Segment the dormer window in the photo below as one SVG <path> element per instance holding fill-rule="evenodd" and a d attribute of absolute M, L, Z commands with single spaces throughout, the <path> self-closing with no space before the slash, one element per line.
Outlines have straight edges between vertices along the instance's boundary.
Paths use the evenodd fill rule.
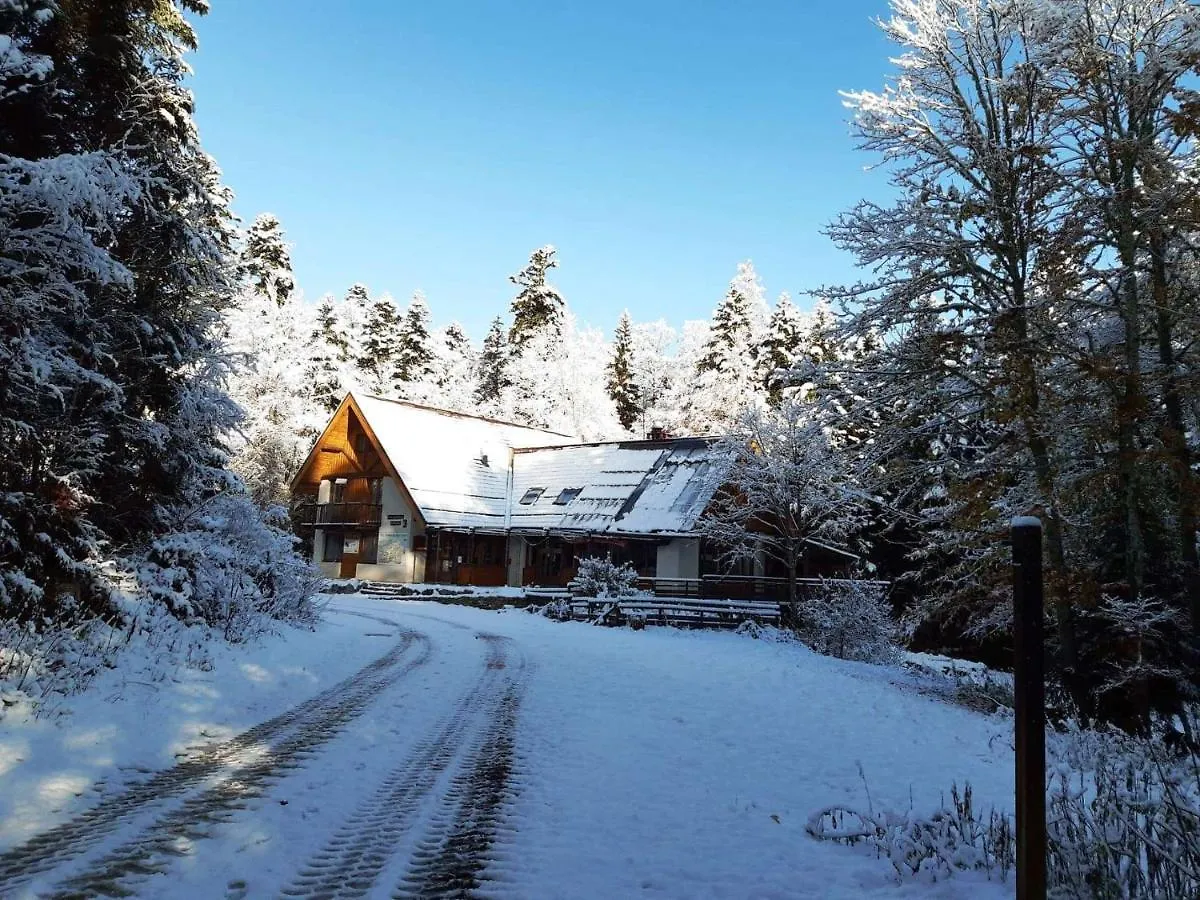
<path fill-rule="evenodd" d="M 567 505 L 580 495 L 582 488 L 568 488 L 561 491 L 554 501 L 554 505 Z"/>
<path fill-rule="evenodd" d="M 532 505 L 541 497 L 545 490 L 543 487 L 533 487 L 528 489 L 518 502 L 522 505 Z"/>

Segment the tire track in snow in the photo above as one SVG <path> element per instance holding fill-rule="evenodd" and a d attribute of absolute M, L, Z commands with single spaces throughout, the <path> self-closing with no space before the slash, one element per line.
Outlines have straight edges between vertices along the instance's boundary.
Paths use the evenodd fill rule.
<path fill-rule="evenodd" d="M 526 665 L 523 657 L 514 669 L 509 667 L 506 638 L 488 634 L 476 635 L 488 643 L 484 671 L 477 682 L 427 738 L 420 740 L 407 760 L 386 777 L 377 790 L 340 828 L 283 892 L 284 898 L 358 898 L 370 892 L 385 870 L 404 860 L 402 846 L 414 831 L 418 833 L 408 865 L 409 870 L 424 873 L 425 865 L 442 860 L 446 835 L 458 835 L 467 816 L 486 807 L 488 798 L 475 788 L 479 773 L 488 768 L 492 753 L 504 754 L 497 734 L 511 734 L 515 727 L 518 694 Z M 476 829 L 470 866 L 472 879 L 483 863 L 474 864 L 491 843 L 482 839 L 486 829 Z M 456 772 L 439 792 L 439 786 L 448 770 Z M 454 845 L 456 850 L 467 849 L 461 840 Z M 501 766 L 506 775 L 511 766 Z"/>
<path fill-rule="evenodd" d="M 314 749 L 328 740 L 364 708 L 367 702 L 400 677 L 428 660 L 432 649 L 427 636 L 404 630 L 391 650 L 350 676 L 304 702 L 224 742 L 201 750 L 197 755 L 103 801 L 70 820 L 0 854 L 0 896 L 6 896 L 17 887 L 88 852 L 114 832 L 157 807 L 199 788 L 217 777 L 224 781 L 199 796 L 217 793 L 244 776 L 261 779 L 271 765 L 288 768 L 291 757 L 298 757 L 300 749 Z M 417 656 L 400 666 L 409 649 L 417 643 Z M 395 621 L 365 615 L 390 626 L 398 626 Z"/>
<path fill-rule="evenodd" d="M 420 842 L 411 865 L 391 896 L 397 900 L 417 898 L 468 897 L 479 885 L 479 875 L 492 860 L 492 848 L 502 830 L 502 813 L 514 796 L 513 776 L 516 768 L 515 735 L 523 682 L 510 683 L 499 704 L 495 721 L 478 751 L 459 774 L 443 801 L 443 810 L 438 814 Z"/>

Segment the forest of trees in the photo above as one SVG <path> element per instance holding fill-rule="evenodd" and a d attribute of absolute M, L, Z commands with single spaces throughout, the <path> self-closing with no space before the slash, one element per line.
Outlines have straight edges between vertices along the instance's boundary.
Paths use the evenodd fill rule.
<path fill-rule="evenodd" d="M 1180 0 L 896 0 L 883 29 L 900 52 L 886 89 L 846 94 L 861 149 L 891 180 L 879 199 L 865 199 L 829 225 L 829 238 L 859 260 L 862 281 L 770 300 L 751 263 L 732 264 L 729 285 L 713 285 L 711 319 L 674 325 L 636 309 L 598 327 L 580 322 L 554 283 L 561 261 L 552 245 L 512 261 L 508 302 L 483 335 L 469 336 L 439 299 L 416 293 L 404 301 L 357 283 L 340 296 L 305 298 L 293 275 L 284 224 L 266 214 L 243 227 L 194 127 L 183 56 L 195 43 L 186 15 L 204 14 L 203 0 L 112 0 L 87 4 L 13 0 L 0 4 L 0 430 L 0 612 L 28 622 L 75 607 L 115 616 L 121 582 L 184 616 L 233 620 L 222 590 L 284 617 L 303 607 L 306 585 L 280 513 L 290 477 L 330 413 L 350 389 L 547 427 L 588 441 L 644 437 L 656 426 L 671 434 L 754 434 L 773 500 L 799 524 L 862 549 L 875 575 L 894 581 L 893 603 L 915 645 L 1003 659 L 1011 631 L 1006 527 L 1013 514 L 1042 516 L 1057 672 L 1077 703 L 1108 715 L 1143 714 L 1152 704 L 1172 705 L 1196 675 L 1200 611 L 1197 525 L 1200 502 L 1200 271 L 1197 256 L 1200 23 L 1195 6 Z"/>

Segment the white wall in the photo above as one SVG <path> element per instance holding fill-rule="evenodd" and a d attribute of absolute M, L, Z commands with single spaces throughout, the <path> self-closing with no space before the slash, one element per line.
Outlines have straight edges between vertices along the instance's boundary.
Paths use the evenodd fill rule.
<path fill-rule="evenodd" d="M 700 566 L 700 541 L 696 538 L 675 538 L 657 548 L 656 578 L 679 578 L 694 579 L 699 578 Z"/>
<path fill-rule="evenodd" d="M 389 477 L 382 480 L 382 518 L 379 532 L 377 564 L 359 564 L 356 577 L 363 579 L 409 583 L 424 581 L 425 574 L 425 553 L 412 550 L 413 538 L 424 533 L 414 509 L 410 507 L 395 481 Z"/>

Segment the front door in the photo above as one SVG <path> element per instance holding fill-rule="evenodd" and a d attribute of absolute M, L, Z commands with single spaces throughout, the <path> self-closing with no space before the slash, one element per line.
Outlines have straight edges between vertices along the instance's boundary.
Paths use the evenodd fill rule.
<path fill-rule="evenodd" d="M 355 578 L 359 557 L 359 553 L 343 553 L 340 563 L 339 577 L 344 578 Z"/>

